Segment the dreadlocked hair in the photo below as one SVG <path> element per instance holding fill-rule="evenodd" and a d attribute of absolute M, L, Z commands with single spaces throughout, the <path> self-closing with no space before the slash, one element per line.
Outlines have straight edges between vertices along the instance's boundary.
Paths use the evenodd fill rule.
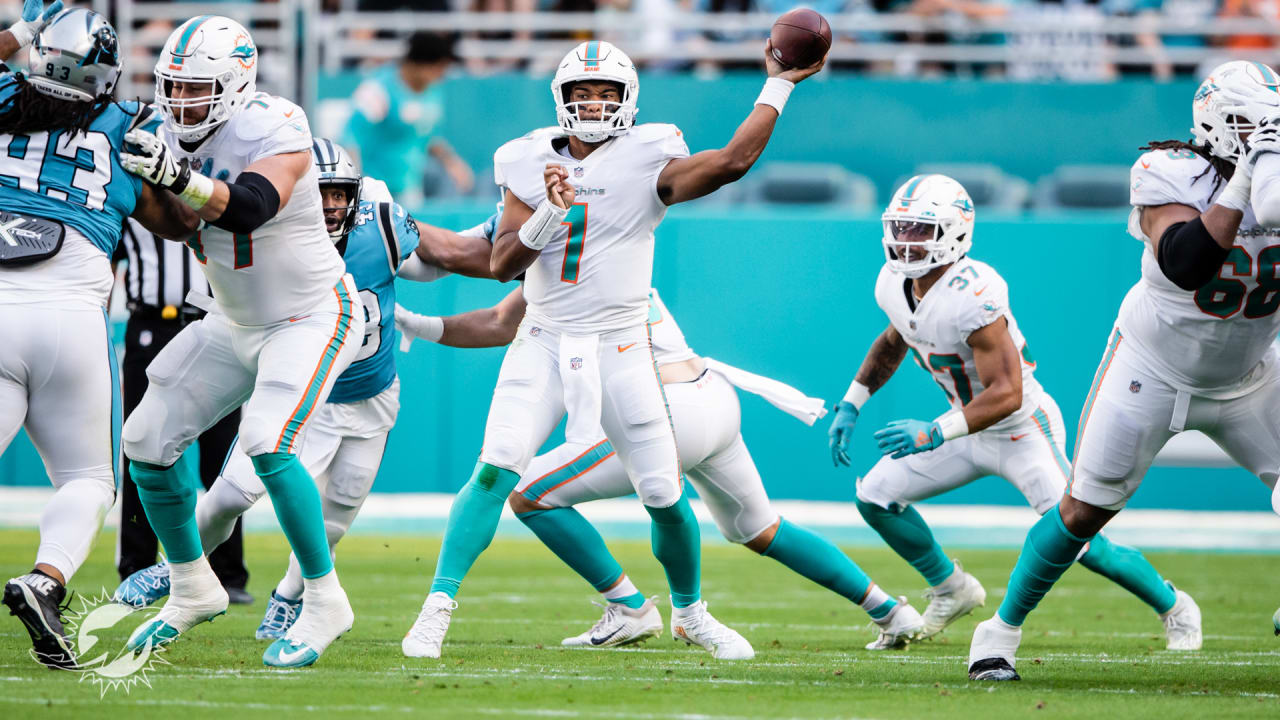
<path fill-rule="evenodd" d="M 57 98 L 42 93 L 31 84 L 21 72 L 14 75 L 17 89 L 4 110 L 0 112 L 0 134 L 28 134 L 45 131 L 64 130 L 73 135 L 87 132 L 90 125 L 114 99 L 113 94 L 104 94 L 92 101 L 74 101 Z"/>
<path fill-rule="evenodd" d="M 1230 180 L 1234 173 L 1235 165 L 1225 159 L 1212 155 L 1209 144 L 1201 145 L 1179 140 L 1166 140 L 1164 141 L 1153 141 L 1138 149 L 1143 151 L 1166 150 L 1189 150 L 1205 160 L 1211 166 L 1193 178 L 1193 183 L 1206 175 L 1211 168 L 1216 174 L 1214 181 L 1215 192 L 1219 186 Z"/>

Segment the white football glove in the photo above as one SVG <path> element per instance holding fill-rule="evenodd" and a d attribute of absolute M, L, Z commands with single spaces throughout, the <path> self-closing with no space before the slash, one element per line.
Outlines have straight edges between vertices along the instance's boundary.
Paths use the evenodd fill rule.
<path fill-rule="evenodd" d="M 43 7 L 43 0 L 24 0 L 21 21 L 11 26 L 8 31 L 14 36 L 20 48 L 29 45 L 53 16 L 62 11 L 63 7 L 62 0 L 56 0 L 46 8 Z"/>
<path fill-rule="evenodd" d="M 126 149 L 130 144 L 139 148 L 137 155 L 126 150 L 120 154 L 121 165 L 128 171 L 141 177 L 149 183 L 168 189 L 176 193 L 181 192 L 189 181 L 191 172 L 189 165 L 185 160 L 178 160 L 166 143 L 150 132 L 135 129 L 125 133 Z"/>
<path fill-rule="evenodd" d="M 1250 164 L 1254 163 L 1259 155 L 1270 153 L 1280 153 L 1280 113 L 1266 117 L 1250 135 L 1246 143 L 1249 149 L 1247 160 Z"/>
<path fill-rule="evenodd" d="M 421 338 L 433 342 L 438 342 L 443 335 L 444 329 L 443 319 L 438 317 L 424 315 L 410 311 L 397 303 L 395 307 L 395 326 L 402 334 L 400 348 L 401 352 L 408 352 L 412 343 L 415 338 Z"/>

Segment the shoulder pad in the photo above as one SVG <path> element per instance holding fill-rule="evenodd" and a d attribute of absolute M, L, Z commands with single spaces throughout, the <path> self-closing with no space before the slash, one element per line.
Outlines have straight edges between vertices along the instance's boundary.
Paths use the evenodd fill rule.
<path fill-rule="evenodd" d="M 498 148 L 494 155 L 495 163 L 509 163 L 521 160 L 539 147 L 540 142 L 561 134 L 561 129 L 557 126 L 537 129 L 519 138 L 509 141 Z"/>
<path fill-rule="evenodd" d="M 257 141 L 265 138 L 282 126 L 291 125 L 300 132 L 309 132 L 305 113 L 300 107 L 288 100 L 263 93 L 258 93 L 230 120 L 237 139 L 247 141 Z"/>
<path fill-rule="evenodd" d="M 639 142 L 646 143 L 659 142 L 671 137 L 682 137 L 682 132 L 675 124 L 661 123 L 645 123 L 633 127 L 630 132 L 634 135 Z"/>
<path fill-rule="evenodd" d="M 361 192 L 362 201 L 362 205 L 366 202 L 370 203 L 392 201 L 392 196 L 388 188 L 384 182 L 371 176 L 364 176 Z"/>
<path fill-rule="evenodd" d="M 154 133 L 163 122 L 161 115 L 151 104 L 141 103 L 134 101 L 122 101 L 117 103 L 122 112 L 132 116 L 128 124 L 128 130 L 140 129 Z"/>
<path fill-rule="evenodd" d="M 1148 206 L 1177 203 L 1195 206 L 1201 201 L 1206 200 L 1213 189 L 1216 173 L 1205 159 L 1190 150 L 1183 149 L 1150 150 L 1142 154 L 1133 165 L 1130 172 L 1131 204 L 1137 206 Z"/>

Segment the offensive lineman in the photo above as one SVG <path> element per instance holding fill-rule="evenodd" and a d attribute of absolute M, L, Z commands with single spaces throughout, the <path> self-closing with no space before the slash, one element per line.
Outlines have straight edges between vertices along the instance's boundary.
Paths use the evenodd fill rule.
<path fill-rule="evenodd" d="M 1080 552 L 1133 495 L 1159 449 L 1176 433 L 1192 429 L 1205 433 L 1237 462 L 1274 488 L 1280 461 L 1280 360 L 1273 346 L 1280 323 L 1275 267 L 1280 255 L 1275 228 L 1280 226 L 1280 193 L 1268 192 L 1280 170 L 1272 155 L 1280 151 L 1280 134 L 1274 124 L 1280 114 L 1280 76 L 1262 63 L 1234 61 L 1216 67 L 1198 88 L 1193 101 L 1193 142 L 1169 141 L 1149 144 L 1131 169 L 1130 234 L 1144 242 L 1140 279 L 1125 298 L 1083 410 L 1068 494 L 1029 531 L 997 615 L 977 625 L 968 657 L 971 680 L 1018 680 L 1014 664 L 1023 621 Z M 1269 161 L 1259 165 L 1258 182 L 1253 182 L 1254 166 L 1260 155 Z"/>
<path fill-rule="evenodd" d="M 865 647 L 878 651 L 903 646 L 922 630 L 922 617 L 902 598 L 894 599 L 875 584 L 858 565 L 826 539 L 781 517 L 771 506 L 758 471 L 740 433 L 740 412 L 735 387 L 757 394 L 810 426 L 826 412 L 821 399 L 809 398 L 790 386 L 696 355 L 655 288 L 650 290 L 648 319 L 657 369 L 671 413 L 681 464 L 726 539 L 771 558 L 862 607 L 880 628 L 880 637 Z M 630 495 L 634 490 L 611 444 L 598 429 L 591 444 L 567 443 L 533 459 L 508 501 L 514 513 L 542 542 L 606 598 L 604 615 L 589 631 L 562 641 L 564 646 L 611 647 L 638 643 L 662 633 L 662 619 L 652 600 L 646 600 L 613 557 L 599 533 L 573 506 L 581 503 Z M 511 343 L 526 308 L 520 289 L 492 308 L 445 318 L 422 316 L 397 307 L 395 320 L 406 336 L 423 337 L 445 345 L 496 346 Z"/>
<path fill-rule="evenodd" d="M 42 0 L 26 0 L 20 21 L 0 34 L 0 59 L 6 60 L 29 44 L 30 73 L 14 73 L 0 65 L 0 142 L 8 151 L 0 155 L 0 348 L 0 455 L 23 426 L 36 446 L 55 490 L 39 522 L 40 542 L 32 572 L 6 582 L 2 601 L 29 631 L 36 659 L 49 667 L 73 667 L 77 661 L 65 639 L 59 611 L 68 582 L 86 558 L 115 496 L 119 455 L 121 411 L 117 368 L 105 309 L 113 281 L 109 259 L 120 238 L 124 217 L 133 216 L 158 235 L 181 238 L 196 227 L 196 215 L 169 195 L 123 172 L 120 157 L 127 131 L 152 119 L 152 113 L 135 102 L 114 102 L 114 90 L 122 68 L 116 32 L 104 17 L 85 9 L 61 10 L 60 0 L 44 9 Z"/>
<path fill-rule="evenodd" d="M 165 547 L 172 576 L 172 598 L 155 617 L 138 628 L 129 640 L 130 650 L 164 642 L 226 611 L 227 598 L 204 556 L 195 517 L 195 486 L 179 476 L 178 458 L 195 437 L 234 408 L 243 405 L 238 440 L 269 493 L 283 529 L 302 569 L 305 606 L 297 622 L 263 654 L 266 665 L 290 667 L 308 666 L 353 623 L 354 614 L 332 566 L 316 484 L 296 455 L 312 413 L 359 350 L 366 320 L 356 288 L 327 233 L 311 153 L 312 139 L 303 109 L 287 100 L 255 91 L 258 53 L 247 31 L 231 19 L 205 15 L 180 24 L 165 43 L 156 66 L 156 101 L 166 117 L 159 136 L 135 131 L 128 136 L 138 153 L 122 157 L 127 169 L 171 191 L 198 213 L 205 226 L 188 240 L 215 293 L 206 317 L 187 326 L 148 367 L 149 388 L 124 427 L 125 448 L 148 519 Z"/>
<path fill-rule="evenodd" d="M 711 617 L 700 597 L 700 551 L 697 525 L 683 493 L 673 431 L 653 359 L 646 321 L 653 253 L 653 231 L 670 205 L 698 198 L 742 177 L 763 150 L 793 85 L 821 69 L 823 60 L 806 69 L 785 70 L 765 48 L 768 79 L 756 105 L 725 148 L 690 156 L 681 133 L 672 125 L 646 124 L 632 127 L 637 112 L 638 78 L 630 58 L 608 42 L 588 41 L 567 53 L 550 85 L 559 126 L 537 130 L 502 146 L 495 154 L 495 179 L 504 190 L 504 210 L 497 231 L 491 264 L 495 277 L 505 282 L 527 272 L 524 294 L 529 306 L 519 334 L 504 358 L 488 417 L 483 448 L 473 475 L 454 500 L 429 595 L 401 647 L 407 657 L 439 657 L 461 580 L 492 539 L 505 501 L 536 452 L 565 413 L 576 422 L 568 428 L 567 442 L 591 442 L 602 426 L 654 523 L 653 551 L 665 569 L 671 590 L 673 633 L 723 659 L 748 659 L 755 654 L 746 640 Z"/>
<path fill-rule="evenodd" d="M 993 267 L 967 256 L 974 230 L 974 209 L 968 194 L 958 182 L 943 175 L 919 175 L 900 186 L 883 216 L 885 261 L 877 280 L 874 297 L 891 322 L 868 352 L 844 400 L 840 402 L 829 433 L 833 463 L 849 465 L 847 446 L 861 407 L 893 375 L 909 351 L 944 391 L 953 409 L 931 423 L 911 419 L 894 421 L 874 435 L 884 456 L 857 485 L 856 505 L 866 522 L 929 582 L 931 601 L 924 614 L 924 634 L 928 638 L 984 602 L 986 593 L 980 582 L 945 555 L 913 504 L 992 474 L 1008 479 L 1042 515 L 1062 496 L 1071 469 L 1064 454 L 1065 432 L 1060 410 L 1034 377 L 1035 363 L 1011 310 L 1007 284 Z M 1201 640 L 1199 610 L 1189 595 L 1173 589 L 1137 550 L 1115 544 L 1099 534 L 1079 559 L 1081 564 L 1130 590 L 1162 616 L 1170 649 L 1199 649 Z"/>

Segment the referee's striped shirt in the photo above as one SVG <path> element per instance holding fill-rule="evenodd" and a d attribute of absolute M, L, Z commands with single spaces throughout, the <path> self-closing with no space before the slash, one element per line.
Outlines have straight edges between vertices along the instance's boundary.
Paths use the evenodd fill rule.
<path fill-rule="evenodd" d="M 131 217 L 125 223 L 123 235 L 114 259 L 127 259 L 124 281 L 127 298 L 130 308 L 145 306 L 160 309 L 170 305 L 181 310 L 189 290 L 194 289 L 209 295 L 207 280 L 192 252 L 185 244 L 156 237 Z M 186 310 L 195 310 L 188 305 Z"/>

